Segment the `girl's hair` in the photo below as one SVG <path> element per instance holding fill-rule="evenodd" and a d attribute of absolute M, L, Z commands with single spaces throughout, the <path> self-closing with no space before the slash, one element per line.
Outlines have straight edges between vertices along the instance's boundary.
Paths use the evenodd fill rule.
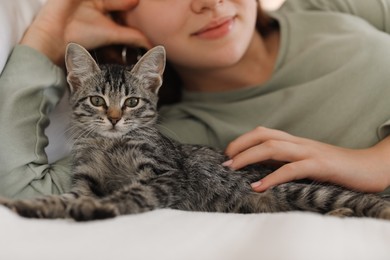
<path fill-rule="evenodd" d="M 146 50 L 132 47 L 127 47 L 127 53 L 126 57 L 127 61 L 125 63 L 121 54 L 123 50 L 124 46 L 114 45 L 93 50 L 91 53 L 100 64 L 109 63 L 133 65 L 137 62 L 137 56 L 144 54 Z M 163 85 L 159 93 L 159 106 L 164 105 L 177 103 L 181 100 L 182 88 L 181 89 L 182 84 L 180 78 L 169 62 L 167 62 L 164 74 Z M 277 22 L 264 12 L 259 2 L 258 7 L 258 13 L 256 26 L 258 31 L 264 36 L 266 36 L 278 26 Z"/>

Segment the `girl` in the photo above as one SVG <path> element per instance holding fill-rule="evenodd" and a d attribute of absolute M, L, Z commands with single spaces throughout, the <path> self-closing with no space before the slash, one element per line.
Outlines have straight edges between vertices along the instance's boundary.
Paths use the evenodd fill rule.
<path fill-rule="evenodd" d="M 55 105 L 66 88 L 64 73 L 57 65 L 62 66 L 65 47 L 68 42 L 76 42 L 90 49 L 113 44 L 148 48 L 160 44 L 166 48 L 169 63 L 180 80 L 181 95 L 180 102 L 161 107 L 161 132 L 182 142 L 206 144 L 226 149 L 226 153 L 231 159 L 223 164 L 236 170 L 247 165 L 271 160 L 279 162 L 282 166 L 267 177 L 252 184 L 253 190 L 261 192 L 274 185 L 293 180 L 305 178 L 334 183 L 365 192 L 382 192 L 390 185 L 390 136 L 390 111 L 387 100 L 390 96 L 390 74 L 386 71 L 390 64 L 390 23 L 390 0 L 289 0 L 277 11 L 265 14 L 257 1 L 253 0 L 103 0 L 49 0 L 14 50 L 0 79 L 0 142 L 2 146 L 0 153 L 0 194 L 12 197 L 27 197 L 50 193 L 61 193 L 70 189 L 68 158 L 49 164 L 43 149 L 48 142 L 43 130 L 48 124 L 47 111 Z M 115 12 L 116 22 L 107 14 Z"/>

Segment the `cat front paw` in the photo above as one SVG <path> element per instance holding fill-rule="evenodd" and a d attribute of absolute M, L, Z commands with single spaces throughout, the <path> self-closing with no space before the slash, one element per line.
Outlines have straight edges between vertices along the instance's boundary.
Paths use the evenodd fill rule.
<path fill-rule="evenodd" d="M 20 200 L 0 199 L 0 204 L 5 206 L 14 212 L 23 217 L 30 218 L 46 218 L 50 219 L 57 218 L 65 218 L 65 211 L 66 207 L 60 199 L 51 197 L 45 197 L 43 198 L 28 200 Z"/>
<path fill-rule="evenodd" d="M 37 205 L 37 203 L 32 204 L 31 202 L 27 202 L 22 200 L 13 200 L 15 201 L 9 200 L 4 202 L 3 199 L 0 203 L 0 204 L 5 206 L 17 214 L 23 217 L 30 218 L 45 218 L 47 214 L 46 213 L 45 208 L 40 205 Z"/>
<path fill-rule="evenodd" d="M 115 217 L 119 215 L 119 211 L 114 205 L 101 203 L 99 200 L 93 198 L 86 197 L 80 198 L 70 205 L 70 208 L 68 209 L 68 213 L 70 217 L 77 221 L 84 221 L 97 220 L 111 218 Z"/>

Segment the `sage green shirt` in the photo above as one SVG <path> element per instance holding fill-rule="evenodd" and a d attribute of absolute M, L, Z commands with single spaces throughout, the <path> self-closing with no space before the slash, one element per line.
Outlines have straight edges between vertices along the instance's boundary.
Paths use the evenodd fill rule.
<path fill-rule="evenodd" d="M 165 134 L 185 143 L 201 143 L 223 148 L 233 139 L 259 125 L 283 130 L 295 135 L 314 139 L 335 145 L 352 148 L 364 148 L 374 145 L 390 133 L 390 0 L 287 0 L 280 10 L 270 13 L 279 23 L 281 30 L 281 46 L 272 78 L 265 84 L 222 93 L 197 93 L 185 92 L 183 102 L 161 109 L 161 129 Z M 49 164 L 44 149 L 48 141 L 43 131 L 48 122 L 48 113 L 58 101 L 66 86 L 63 72 L 42 55 L 27 47 L 16 46 L 0 79 L 0 194 L 13 197 L 29 197 L 41 194 L 60 193 L 69 190 L 70 183 L 69 162 L 67 158 Z"/>

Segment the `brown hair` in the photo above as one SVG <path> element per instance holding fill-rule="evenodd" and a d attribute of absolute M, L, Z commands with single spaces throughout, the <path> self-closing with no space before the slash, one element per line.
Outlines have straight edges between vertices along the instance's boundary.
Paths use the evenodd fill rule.
<path fill-rule="evenodd" d="M 134 65 L 137 61 L 137 56 L 144 53 L 145 50 L 137 48 L 127 47 L 126 63 L 124 63 L 121 54 L 124 46 L 115 45 L 113 46 L 108 46 L 93 50 L 91 53 L 100 64 L 107 63 L 111 63 L 129 65 Z M 159 106 L 163 105 L 176 103 L 180 101 L 182 92 L 181 83 L 181 79 L 168 61 L 166 67 L 164 74 L 163 85 L 159 93 Z M 264 36 L 265 36 L 269 33 L 274 29 L 276 24 L 275 21 L 264 12 L 259 3 L 257 20 L 256 27 L 259 32 Z"/>

